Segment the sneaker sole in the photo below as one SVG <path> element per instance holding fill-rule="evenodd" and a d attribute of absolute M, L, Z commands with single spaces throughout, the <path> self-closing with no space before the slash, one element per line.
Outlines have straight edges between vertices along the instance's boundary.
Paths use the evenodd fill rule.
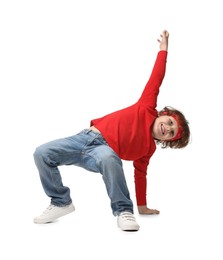
<path fill-rule="evenodd" d="M 139 227 L 134 227 L 136 228 L 130 227 L 128 227 L 124 228 L 119 226 L 119 228 L 123 231 L 133 231 L 134 232 L 139 230 Z"/>
<path fill-rule="evenodd" d="M 61 217 L 71 213 L 75 210 L 75 208 L 72 204 L 72 206 L 67 208 L 66 211 L 64 210 L 62 215 L 62 213 L 50 218 L 44 218 L 46 219 L 40 218 L 38 217 L 34 218 L 34 223 L 37 224 L 46 224 L 52 222 Z"/>

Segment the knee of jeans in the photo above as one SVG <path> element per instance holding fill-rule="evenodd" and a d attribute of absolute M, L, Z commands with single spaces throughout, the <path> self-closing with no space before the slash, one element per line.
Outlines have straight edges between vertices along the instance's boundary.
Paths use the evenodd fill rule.
<path fill-rule="evenodd" d="M 106 154 L 106 153 L 101 157 L 100 164 L 101 166 L 114 167 L 112 166 L 117 165 L 122 166 L 122 162 L 120 158 L 115 154 Z"/>
<path fill-rule="evenodd" d="M 44 158 L 45 156 L 44 157 L 45 151 L 41 146 L 40 146 L 36 148 L 33 154 L 34 160 L 37 161 L 41 159 L 39 158 Z"/>

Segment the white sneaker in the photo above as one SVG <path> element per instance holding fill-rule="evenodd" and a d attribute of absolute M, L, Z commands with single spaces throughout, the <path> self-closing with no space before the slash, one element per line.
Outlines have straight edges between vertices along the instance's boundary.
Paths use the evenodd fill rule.
<path fill-rule="evenodd" d="M 119 228 L 124 231 L 138 231 L 139 229 L 139 225 L 137 223 L 135 218 L 133 214 L 129 212 L 123 212 L 118 216 L 117 221 L 117 223 Z"/>
<path fill-rule="evenodd" d="M 51 222 L 61 217 L 74 211 L 75 209 L 74 205 L 72 203 L 68 205 L 63 207 L 59 207 L 51 204 L 40 216 L 34 218 L 34 223 L 39 224 L 43 224 Z"/>

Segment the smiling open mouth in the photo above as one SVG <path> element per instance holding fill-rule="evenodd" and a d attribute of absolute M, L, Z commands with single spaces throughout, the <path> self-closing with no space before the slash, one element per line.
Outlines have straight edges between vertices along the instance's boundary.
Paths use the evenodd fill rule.
<path fill-rule="evenodd" d="M 163 136 L 165 133 L 165 129 L 162 123 L 161 126 L 161 132 Z"/>

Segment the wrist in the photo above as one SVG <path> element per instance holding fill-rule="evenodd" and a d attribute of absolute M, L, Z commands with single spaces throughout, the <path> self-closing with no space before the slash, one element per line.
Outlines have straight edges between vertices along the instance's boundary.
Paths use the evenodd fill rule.
<path fill-rule="evenodd" d="M 168 47 L 160 47 L 160 51 L 168 51 Z"/>
<path fill-rule="evenodd" d="M 141 212 L 143 212 L 146 208 L 147 210 L 147 205 L 138 205 L 137 208 L 138 206 L 138 211 Z"/>

